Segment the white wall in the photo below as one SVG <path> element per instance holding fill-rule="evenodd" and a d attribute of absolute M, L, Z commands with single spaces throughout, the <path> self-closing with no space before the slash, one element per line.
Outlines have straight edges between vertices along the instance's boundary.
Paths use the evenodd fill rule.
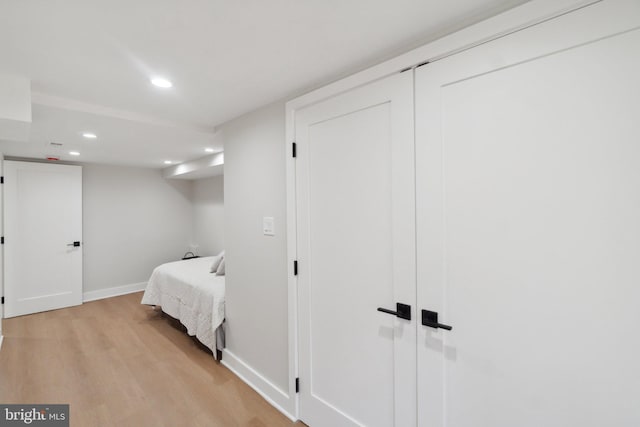
<path fill-rule="evenodd" d="M 180 259 L 189 248 L 193 230 L 192 225 L 191 182 L 180 180 L 164 180 L 160 170 L 85 164 L 83 168 L 83 190 L 84 292 L 93 291 L 147 281 L 154 267 L 162 263 Z"/>
<path fill-rule="evenodd" d="M 285 156 L 283 145 L 285 134 L 284 103 L 276 103 L 222 125 L 218 128 L 225 147 L 225 175 L 224 182 L 225 206 L 226 274 L 226 315 L 227 347 L 222 361 L 255 384 L 257 378 L 247 378 L 256 374 L 282 392 L 288 393 L 288 300 L 287 285 Z M 275 236 L 264 236 L 262 232 L 262 219 L 266 216 L 275 218 Z"/>
<path fill-rule="evenodd" d="M 20 76 L 0 75 L 0 119 L 14 120 L 26 122 L 31 122 L 32 118 L 31 111 L 31 84 L 30 80 Z"/>
<path fill-rule="evenodd" d="M 31 80 L 18 76 L 0 75 L 0 139 L 16 141 L 27 141 L 32 119 L 31 100 Z"/>
<path fill-rule="evenodd" d="M 201 179 L 192 181 L 193 227 L 192 242 L 198 245 L 197 254 L 203 256 L 217 254 L 225 248 L 224 237 L 224 176 L 216 176 L 209 178 Z"/>

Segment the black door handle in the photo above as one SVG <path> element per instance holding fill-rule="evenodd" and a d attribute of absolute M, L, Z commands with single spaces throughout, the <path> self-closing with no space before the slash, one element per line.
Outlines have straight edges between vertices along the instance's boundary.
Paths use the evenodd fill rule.
<path fill-rule="evenodd" d="M 398 303 L 396 304 L 397 310 L 395 311 L 379 307 L 377 310 L 378 311 L 397 316 L 399 318 L 407 320 L 411 320 L 411 306 L 406 304 Z"/>
<path fill-rule="evenodd" d="M 74 241 L 73 243 L 67 244 L 67 246 L 78 247 L 80 246 L 80 241 Z"/>
<path fill-rule="evenodd" d="M 434 328 L 439 328 L 447 330 L 452 330 L 452 326 L 447 325 L 438 323 L 438 313 L 436 312 L 425 310 L 421 310 L 422 316 L 422 325 Z"/>

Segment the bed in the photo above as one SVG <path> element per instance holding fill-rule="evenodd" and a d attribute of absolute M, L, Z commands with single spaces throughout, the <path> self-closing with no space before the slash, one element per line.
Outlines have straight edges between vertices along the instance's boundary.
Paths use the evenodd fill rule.
<path fill-rule="evenodd" d="M 185 327 L 189 335 L 195 337 L 213 352 L 214 357 L 218 359 L 217 350 L 221 350 L 224 345 L 224 336 L 222 326 L 224 319 L 225 293 L 225 276 L 209 272 L 215 257 L 200 257 L 160 265 L 154 269 L 146 287 L 141 303 L 148 305 L 159 306 L 163 312 L 179 320 Z"/>

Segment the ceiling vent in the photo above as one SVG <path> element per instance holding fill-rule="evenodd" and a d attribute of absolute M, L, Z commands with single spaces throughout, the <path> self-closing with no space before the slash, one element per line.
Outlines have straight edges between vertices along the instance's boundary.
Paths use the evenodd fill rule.
<path fill-rule="evenodd" d="M 50 142 L 48 146 L 48 152 L 50 153 L 45 156 L 46 160 L 51 161 L 56 161 L 60 160 L 60 153 L 63 144 L 61 143 Z"/>

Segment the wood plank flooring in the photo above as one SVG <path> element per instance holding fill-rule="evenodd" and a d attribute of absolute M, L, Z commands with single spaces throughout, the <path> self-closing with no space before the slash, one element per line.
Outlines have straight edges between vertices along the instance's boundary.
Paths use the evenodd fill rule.
<path fill-rule="evenodd" d="M 171 319 L 147 306 L 140 305 L 141 292 L 87 303 L 80 306 L 3 320 L 4 341 L 0 353 L 0 403 L 45 404 L 70 403 L 70 425 L 86 427 L 99 426 L 156 426 L 259 427 L 304 426 L 299 422 L 294 424 L 181 331 L 173 325 Z"/>

